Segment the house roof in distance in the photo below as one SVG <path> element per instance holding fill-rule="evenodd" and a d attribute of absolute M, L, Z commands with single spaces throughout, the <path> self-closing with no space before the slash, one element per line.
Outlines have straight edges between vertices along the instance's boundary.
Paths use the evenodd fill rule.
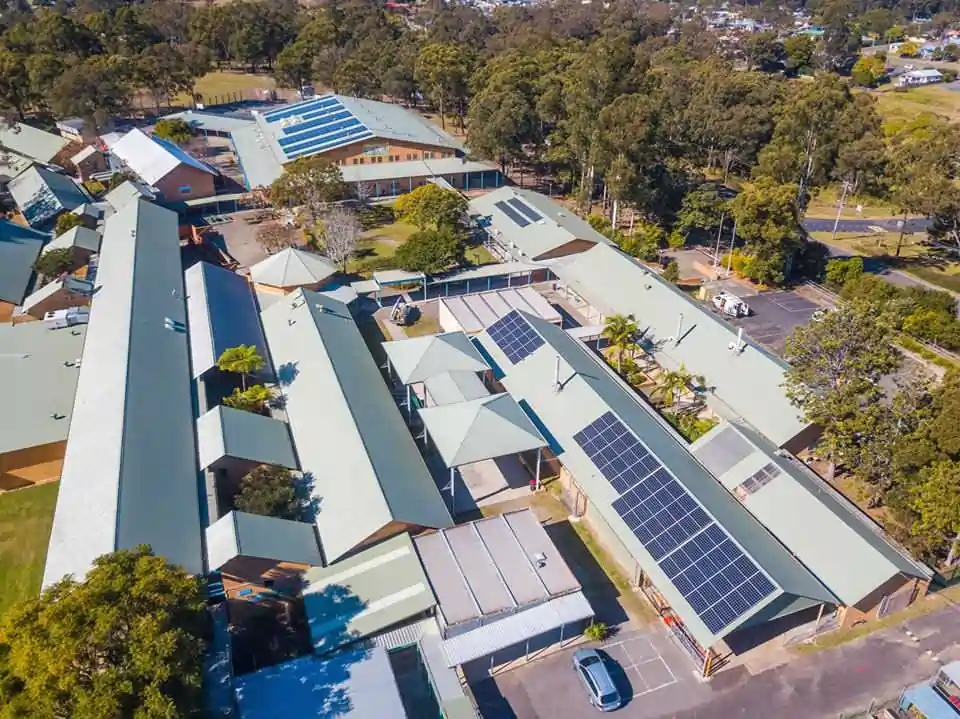
<path fill-rule="evenodd" d="M 34 265 L 49 235 L 4 219 L 0 219 L 0 301 L 19 305 L 29 293 L 34 276 Z"/>
<path fill-rule="evenodd" d="M 529 314 L 519 313 L 511 322 L 523 322 L 506 335 L 494 324 L 477 338 L 503 373 L 502 385 L 519 401 L 525 401 L 545 429 L 560 460 L 589 500 L 702 646 L 708 647 L 758 616 L 768 617 L 825 602 L 836 603 L 836 598 L 695 460 L 685 443 L 668 424 L 587 347 L 561 329 Z"/>
<path fill-rule="evenodd" d="M 318 505 L 316 523 L 327 562 L 335 561 L 386 528 L 406 525 L 430 527 L 448 526 L 452 521 L 433 479 L 347 306 L 326 294 L 300 289 L 260 313 L 285 404 L 286 412 L 303 472 L 313 476 L 313 496 Z"/>
<path fill-rule="evenodd" d="M 141 200 L 130 204 L 106 221 L 84 350 L 43 581 L 45 587 L 70 574 L 82 579 L 98 555 L 149 543 L 155 552 L 196 575 L 203 571 L 198 483 L 183 281 L 177 214 Z"/>
<path fill-rule="evenodd" d="M 295 470 L 298 465 L 286 424 L 280 420 L 222 405 L 218 405 L 199 417 L 197 421 L 198 451 L 201 469 L 205 469 L 224 457 L 246 460 L 255 463 L 275 465 Z"/>
<path fill-rule="evenodd" d="M 0 454 L 62 441 L 67 438 L 73 412 L 74 401 L 80 369 L 76 363 L 81 357 L 87 327 L 83 324 L 68 328 L 50 329 L 42 322 L 26 322 L 15 325 L 0 323 L 0 374 L 4 379 L 4 399 L 0 406 Z"/>
<path fill-rule="evenodd" d="M 737 329 L 685 294 L 677 287 L 613 247 L 599 245 L 586 252 L 550 261 L 548 267 L 561 281 L 605 315 L 620 314 L 632 316 L 639 326 L 641 334 L 640 344 L 652 351 L 657 362 L 668 369 L 677 369 L 682 364 L 692 373 L 704 376 L 709 390 L 708 402 L 723 415 L 742 418 L 760 430 L 776 444 L 781 447 L 809 426 L 782 389 L 787 364 L 750 341 L 740 353 L 730 349 L 737 340 Z M 679 325 L 682 329 L 679 342 L 675 337 Z"/>
<path fill-rule="evenodd" d="M 503 187 L 470 200 L 469 212 L 487 232 L 495 235 L 502 243 L 518 248 L 525 258 L 535 260 L 577 240 L 603 245 L 611 244 L 610 240 L 596 230 L 571 210 L 539 193 L 516 187 Z"/>
<path fill-rule="evenodd" d="M 9 190 L 24 217 L 31 226 L 40 226 L 56 217 L 59 213 L 71 210 L 91 200 L 85 189 L 72 178 L 36 164 L 29 168 L 9 182 Z"/>
<path fill-rule="evenodd" d="M 242 345 L 252 345 L 268 363 L 266 344 L 260 322 L 258 310 L 251 286 L 246 278 L 227 269 L 205 262 L 199 262 L 184 271 L 190 336 L 191 359 L 194 377 L 198 377 L 217 366 L 218 360 L 225 350 Z"/>
<path fill-rule="evenodd" d="M 188 166 L 212 175 L 218 174 L 214 170 L 174 143 L 152 135 L 148 135 L 135 128 L 125 135 L 111 147 L 111 152 L 149 185 L 154 185 L 180 166 Z"/>
<path fill-rule="evenodd" d="M 255 283 L 281 288 L 288 288 L 320 284 L 340 271 L 335 264 L 326 257 L 295 248 L 287 248 L 277 253 L 269 256 L 254 265 L 250 269 L 250 275 Z"/>
<path fill-rule="evenodd" d="M 449 468 L 546 447 L 547 443 L 528 416 L 510 395 L 505 393 L 452 404 L 420 409 L 419 413 L 432 441 Z"/>
<path fill-rule="evenodd" d="M 248 557 L 313 566 L 322 566 L 322 559 L 314 526 L 308 523 L 235 511 L 231 511 L 209 526 L 206 531 L 208 566 L 212 570 L 221 568 L 236 557 Z"/>
<path fill-rule="evenodd" d="M 20 122 L 4 123 L 0 130 L 0 143 L 4 148 L 40 163 L 50 163 L 60 151 L 70 143 L 69 139 L 60 136 Z"/>
<path fill-rule="evenodd" d="M 867 516 L 793 456 L 780 450 L 757 431 L 741 422 L 724 422 L 695 443 L 692 448 L 695 455 L 744 506 L 786 546 L 847 606 L 853 606 L 898 574 L 925 579 L 932 575 L 931 570 L 915 560 L 899 547 Z"/>
<path fill-rule="evenodd" d="M 393 368 L 403 385 L 418 383 L 438 375 L 458 371 L 481 372 L 488 370 L 489 366 L 467 335 L 462 332 L 449 332 L 435 335 L 385 342 L 381 343 Z"/>

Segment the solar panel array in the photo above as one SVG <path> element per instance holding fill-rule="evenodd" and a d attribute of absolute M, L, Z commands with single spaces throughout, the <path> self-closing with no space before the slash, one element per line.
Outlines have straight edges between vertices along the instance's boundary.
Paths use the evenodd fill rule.
<path fill-rule="evenodd" d="M 505 201 L 499 201 L 493 205 L 513 221 L 517 225 L 522 228 L 532 224 L 529 220 L 512 207 Z"/>
<path fill-rule="evenodd" d="M 711 632 L 715 634 L 774 592 L 775 586 L 650 451 L 612 412 L 608 412 L 574 435 L 574 439 L 620 496 L 613 503 L 613 508 L 654 559 Z"/>
<path fill-rule="evenodd" d="M 536 222 L 542 219 L 542 216 L 531 207 L 517 198 L 510 198 L 507 202 L 521 214 L 531 221 Z"/>
<path fill-rule="evenodd" d="M 507 200 L 497 202 L 493 205 L 513 221 L 517 225 L 522 228 L 539 221 L 544 218 L 538 212 L 518 198 L 512 198 Z"/>
<path fill-rule="evenodd" d="M 486 331 L 489 336 L 504 353 L 512 364 L 518 363 L 544 344 L 544 340 L 522 316 L 517 311 L 513 310 L 489 326 Z"/>
<path fill-rule="evenodd" d="M 335 96 L 324 96 L 297 103 L 290 107 L 264 113 L 266 123 L 280 123 L 280 127 L 276 140 L 289 160 L 336 148 L 356 141 L 373 137 L 374 133 L 349 111 L 342 104 Z"/>

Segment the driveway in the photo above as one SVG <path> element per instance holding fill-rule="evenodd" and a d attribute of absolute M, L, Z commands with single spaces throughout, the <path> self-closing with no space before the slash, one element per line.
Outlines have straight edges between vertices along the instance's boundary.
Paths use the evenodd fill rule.
<path fill-rule="evenodd" d="M 905 687 L 928 679 L 944 664 L 960 658 L 960 610 L 951 606 L 832 649 L 796 658 L 793 662 L 753 675 L 742 665 L 720 672 L 708 682 L 698 679 L 692 665 L 660 627 L 614 640 L 604 647 L 611 657 L 622 663 L 621 686 L 629 682 L 624 695 L 633 697 L 615 716 L 625 719 L 737 719 L 819 719 L 867 709 L 871 705 L 897 697 Z M 586 719 L 597 714 L 587 703 L 585 692 L 573 675 L 570 665 L 572 648 L 473 686 L 484 719 Z"/>

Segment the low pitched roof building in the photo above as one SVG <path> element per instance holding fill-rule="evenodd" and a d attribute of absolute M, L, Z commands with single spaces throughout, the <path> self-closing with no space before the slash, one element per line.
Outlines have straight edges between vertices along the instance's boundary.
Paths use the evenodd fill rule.
<path fill-rule="evenodd" d="M 308 566 L 322 566 L 322 559 L 314 526 L 308 523 L 235 511 L 231 511 L 205 529 L 208 564 L 210 570 L 225 568 L 234 558 L 243 557 L 285 562 Z"/>
<path fill-rule="evenodd" d="M 50 163 L 60 151 L 70 143 L 69 139 L 20 122 L 12 123 L 4 123 L 4 127 L 0 128 L 0 146 L 10 151 L 39 163 Z"/>
<path fill-rule="evenodd" d="M 575 213 L 542 194 L 516 187 L 505 187 L 470 200 L 468 213 L 486 232 L 503 256 L 517 261 L 543 260 L 582 252 L 596 245 L 610 245 L 611 241 Z"/>
<path fill-rule="evenodd" d="M 148 135 L 137 129 L 133 129 L 125 135 L 110 148 L 112 153 L 149 185 L 156 186 L 164 179 L 179 168 L 186 167 L 211 176 L 216 176 L 215 170 L 198 160 L 174 143 L 152 135 Z"/>
<path fill-rule="evenodd" d="M 98 289 L 93 298 L 56 509 L 42 584 L 47 587 L 67 575 L 83 578 L 97 556 L 146 543 L 159 555 L 197 575 L 203 571 L 198 477 L 182 271 L 177 214 L 142 201 L 130 204 L 106 221 L 97 278 Z"/>
<path fill-rule="evenodd" d="M 467 336 L 461 332 L 451 332 L 441 334 L 382 343 L 392 369 L 404 385 L 423 382 L 432 377 L 451 372 L 468 372 L 477 373 L 489 370 L 489 366 Z"/>
<path fill-rule="evenodd" d="M 199 417 L 197 421 L 198 452 L 200 468 L 204 469 L 225 464 L 224 460 L 239 460 L 244 466 L 264 464 L 274 465 L 295 470 L 298 465 L 286 424 L 280 420 L 222 405 L 218 405 Z"/>
<path fill-rule="evenodd" d="M 411 528 L 450 526 L 451 517 L 347 306 L 329 296 L 301 289 L 261 312 L 265 333 L 285 402 L 285 408 L 302 469 L 313 481 L 312 495 L 317 504 L 316 521 L 326 560 L 330 563 L 363 546 Z"/>
<path fill-rule="evenodd" d="M 33 284 L 35 272 L 33 266 L 50 236 L 4 219 L 0 223 L 0 301 L 16 305 L 20 304 L 28 294 Z"/>
<path fill-rule="evenodd" d="M 674 285 L 612 246 L 599 245 L 588 251 L 549 263 L 549 268 L 565 286 L 605 316 L 619 314 L 632 316 L 640 328 L 640 345 L 652 353 L 658 364 L 672 371 L 682 364 L 693 374 L 704 376 L 709 390 L 708 402 L 721 414 L 733 417 L 740 416 L 751 425 L 760 429 L 778 446 L 785 446 L 795 439 L 801 439 L 810 426 L 782 390 L 787 364 L 754 343 L 747 342 L 737 350 L 738 330 L 686 295 Z"/>
<path fill-rule="evenodd" d="M 329 258 L 294 248 L 287 248 L 258 262 L 250 268 L 250 276 L 255 283 L 283 289 L 290 289 L 298 287 L 305 287 L 318 290 L 327 280 L 338 272 L 339 268 Z"/>
<path fill-rule="evenodd" d="M 44 227 L 63 212 L 70 211 L 92 200 L 85 189 L 72 178 L 41 166 L 32 166 L 10 181 L 9 190 L 21 213 L 32 227 Z"/>
<path fill-rule="evenodd" d="M 100 232 L 78 225 L 61 234 L 48 243 L 42 250 L 44 254 L 52 250 L 71 249 L 75 248 L 92 253 L 99 252 L 102 236 Z"/>

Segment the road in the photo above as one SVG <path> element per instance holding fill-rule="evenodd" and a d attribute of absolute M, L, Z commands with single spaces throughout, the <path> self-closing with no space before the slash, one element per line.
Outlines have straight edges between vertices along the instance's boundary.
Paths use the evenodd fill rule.
<path fill-rule="evenodd" d="M 838 232 L 855 232 L 872 233 L 875 227 L 880 227 L 887 231 L 894 232 L 899 231 L 898 218 L 887 218 L 885 219 L 841 219 L 838 225 Z M 805 218 L 802 223 L 807 232 L 832 232 L 835 220 L 826 218 Z M 928 226 L 928 221 L 924 218 L 912 218 L 906 221 L 906 232 L 925 232 Z"/>

